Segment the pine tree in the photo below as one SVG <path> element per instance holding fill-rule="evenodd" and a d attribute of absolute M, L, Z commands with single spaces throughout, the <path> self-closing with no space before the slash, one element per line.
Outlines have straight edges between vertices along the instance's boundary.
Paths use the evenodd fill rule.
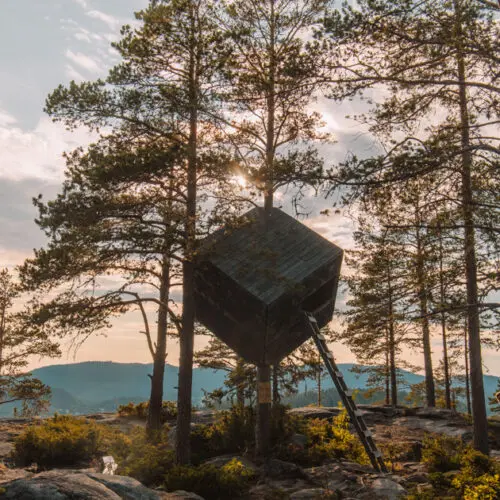
<path fill-rule="evenodd" d="M 101 132 L 102 137 L 106 137 L 106 128 L 112 128 L 119 136 L 117 142 L 126 145 L 129 141 L 140 148 L 141 143 L 149 146 L 165 143 L 167 152 L 173 155 L 165 164 L 161 158 L 153 158 L 153 162 L 139 162 L 136 173 L 142 175 L 139 182 L 147 178 L 148 168 L 155 170 L 151 180 L 160 189 L 173 193 L 173 198 L 182 205 L 181 218 L 175 218 L 176 228 L 180 221 L 184 228 L 175 234 L 182 236 L 180 252 L 169 254 L 169 259 L 181 255 L 183 299 L 180 327 L 180 362 L 178 392 L 177 460 L 181 463 L 188 463 L 190 455 L 189 437 L 191 414 L 191 398 L 194 322 L 193 277 L 193 255 L 196 239 L 201 230 L 199 223 L 200 182 L 206 182 L 220 175 L 226 164 L 213 145 L 221 143 L 215 124 L 220 106 L 218 99 L 218 83 L 221 67 L 226 57 L 226 48 L 213 15 L 213 8 L 218 3 L 195 0 L 151 1 L 148 8 L 135 15 L 142 25 L 136 29 L 126 25 L 122 30 L 122 40 L 114 45 L 124 61 L 111 70 L 106 81 L 86 82 L 79 85 L 72 82 L 68 88 L 60 87 L 50 95 L 45 109 L 55 120 L 62 121 L 69 127 L 84 125 Z M 158 353 L 153 376 L 152 394 L 155 403 L 150 405 L 150 411 L 154 411 L 161 399 L 161 384 L 164 360 Z M 168 181 L 173 163 L 178 167 L 177 173 L 170 178 L 176 180 L 171 187 Z M 165 322 L 162 322 L 162 342 L 157 343 L 160 351 L 165 347 Z M 155 178 L 163 165 L 165 176 L 162 180 Z M 135 182 L 131 171 L 130 183 Z"/>
<path fill-rule="evenodd" d="M 352 297 L 347 303 L 348 309 L 345 314 L 347 327 L 340 337 L 353 351 L 360 362 L 374 365 L 377 372 L 381 371 L 380 366 L 383 366 L 382 372 L 385 379 L 386 399 L 387 404 L 397 405 L 398 389 L 398 380 L 397 367 L 401 365 L 397 358 L 408 334 L 407 328 L 408 322 L 405 311 L 405 303 L 408 292 L 404 277 L 406 273 L 401 247 L 395 239 L 389 238 L 386 231 L 379 233 L 366 222 L 362 222 L 361 229 L 354 234 L 357 250 L 349 253 L 346 261 L 348 266 L 352 268 L 352 273 L 347 279 L 349 293 Z"/>
<path fill-rule="evenodd" d="M 423 153 L 419 161 L 406 163 L 382 160 L 346 169 L 339 173 L 344 182 L 365 186 L 389 182 L 394 183 L 413 177 L 421 177 L 432 171 L 456 178 L 456 183 L 447 183 L 449 192 L 460 206 L 464 242 L 463 251 L 466 273 L 468 327 L 475 448 L 488 453 L 486 408 L 483 388 L 480 325 L 480 313 L 492 307 L 480 304 L 478 289 L 478 214 L 486 209 L 477 193 L 481 188 L 479 171 L 488 174 L 486 184 L 498 184 L 498 138 L 488 132 L 497 121 L 500 113 L 495 69 L 498 65 L 499 29 L 494 17 L 495 4 L 473 0 L 431 1 L 415 2 L 411 0 L 376 1 L 361 0 L 356 7 L 345 6 L 343 15 L 331 16 L 326 28 L 334 35 L 331 40 L 340 60 L 356 61 L 352 65 L 339 64 L 340 69 L 332 79 L 336 84 L 332 91 L 335 96 L 351 95 L 372 86 L 383 85 L 390 96 L 377 105 L 370 119 L 373 131 L 387 138 L 398 137 L 391 146 L 388 157 L 395 151 L 408 158 L 407 150 L 417 146 Z M 498 216 L 498 204 L 488 206 L 494 221 Z M 499 230 L 488 223 L 484 230 L 492 235 Z M 421 124 L 426 118 L 432 125 L 425 129 Z M 443 119 L 434 127 L 436 115 Z"/>
<path fill-rule="evenodd" d="M 22 414 L 27 415 L 37 414 L 48 407 L 51 393 L 50 388 L 37 379 L 32 377 L 26 370 L 29 356 L 39 356 L 56 357 L 60 355 L 58 344 L 51 340 L 47 330 L 31 322 L 28 306 L 16 313 L 12 312 L 16 302 L 19 298 L 19 288 L 14 279 L 13 274 L 4 268 L 0 273 L 0 404 L 15 403 L 21 403 Z"/>
<path fill-rule="evenodd" d="M 305 41 L 318 26 L 331 1 L 327 0 L 304 1 L 300 0 L 227 0 L 225 13 L 219 19 L 230 38 L 232 49 L 225 74 L 227 86 L 227 106 L 232 115 L 227 121 L 228 137 L 235 149 L 238 157 L 240 170 L 254 188 L 264 195 L 264 210 L 271 211 L 275 192 L 281 187 L 295 186 L 299 188 L 316 182 L 322 170 L 322 162 L 315 147 L 315 142 L 328 139 L 327 135 L 320 132 L 321 120 L 320 114 L 308 112 L 307 107 L 313 101 L 318 72 L 323 56 L 318 47 Z M 257 452 L 263 456 L 268 451 L 271 402 L 264 398 L 258 406 L 257 431 Z M 270 366 L 263 364 L 258 367 L 259 388 L 263 386 L 262 395 L 270 393 L 271 377 Z M 275 366 L 274 387 L 278 387 L 279 366 Z M 278 395 L 275 389 L 274 394 L 276 400 Z"/>

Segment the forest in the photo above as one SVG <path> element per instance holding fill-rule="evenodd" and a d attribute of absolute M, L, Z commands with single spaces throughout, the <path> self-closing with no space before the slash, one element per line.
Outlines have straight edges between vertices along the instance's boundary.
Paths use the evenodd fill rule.
<path fill-rule="evenodd" d="M 331 0 L 151 0 L 145 9 L 135 13 L 136 24 L 122 26 L 120 40 L 112 44 L 122 60 L 102 79 L 58 86 L 46 99 L 44 113 L 70 130 L 85 128 L 98 138 L 89 145 L 65 152 L 65 179 L 56 198 L 34 197 L 39 228 L 48 241 L 18 268 L 0 273 L 0 365 L 3 402 L 22 401 L 24 412 L 38 413 L 47 402 L 51 389 L 26 373 L 28 356 L 58 357 L 63 339 L 78 347 L 97 332 L 110 332 L 115 318 L 139 314 L 144 325 L 140 332 L 153 360 L 150 397 L 146 412 L 148 440 L 157 443 L 164 423 L 163 383 L 168 346 L 178 342 L 180 351 L 176 409 L 175 464 L 192 463 L 192 379 L 194 366 L 226 370 L 225 386 L 205 396 L 207 407 L 251 408 L 256 405 L 260 376 L 255 366 L 241 357 L 196 320 L 195 265 L 201 242 L 221 228 L 245 225 L 242 215 L 255 206 L 281 208 L 307 225 L 310 217 L 318 217 L 333 232 L 340 215 L 348 218 L 354 227 L 352 247 L 345 250 L 334 321 L 321 332 L 330 343 L 342 343 L 354 354 L 371 387 L 362 398 L 395 408 L 405 405 L 458 409 L 472 418 L 474 449 L 489 455 L 487 407 L 499 410 L 494 394 L 484 395 L 484 350 L 499 350 L 500 188 L 500 4 L 486 0 L 360 0 L 340 4 Z M 313 377 L 321 385 L 326 370 L 311 339 L 272 367 L 270 411 L 295 396 L 300 381 Z M 327 120 L 349 102 L 357 115 L 349 116 L 370 148 L 352 146 L 342 162 L 332 162 L 325 151 L 339 139 Z M 407 389 L 400 380 L 403 369 L 425 374 L 424 381 Z M 195 350 L 195 339 L 201 339 L 202 348 Z"/>

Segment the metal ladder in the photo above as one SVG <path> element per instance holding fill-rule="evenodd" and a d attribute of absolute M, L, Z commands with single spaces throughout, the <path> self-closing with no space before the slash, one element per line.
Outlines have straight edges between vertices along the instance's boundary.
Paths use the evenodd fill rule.
<path fill-rule="evenodd" d="M 313 338 L 344 405 L 348 413 L 351 422 L 354 426 L 369 458 L 375 470 L 383 472 L 387 472 L 382 456 L 375 443 L 371 432 L 366 425 L 362 416 L 362 412 L 358 409 L 352 397 L 352 390 L 349 390 L 344 380 L 342 372 L 338 369 L 333 356 L 327 346 L 325 338 L 321 333 L 316 320 L 314 316 L 310 313 L 305 312 L 306 322 L 310 327 Z"/>

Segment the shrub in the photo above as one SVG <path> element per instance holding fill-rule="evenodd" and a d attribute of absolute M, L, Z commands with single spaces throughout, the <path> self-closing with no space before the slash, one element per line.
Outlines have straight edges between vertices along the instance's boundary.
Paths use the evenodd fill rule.
<path fill-rule="evenodd" d="M 231 500 L 244 497 L 251 485 L 254 477 L 254 472 L 246 467 L 236 459 L 234 459 L 223 466 L 219 468 L 213 465 L 205 464 L 196 467 L 182 466 L 176 466 L 172 468 L 167 472 L 164 485 L 167 491 L 186 490 L 193 492 L 205 498 L 221 500 Z"/>
<path fill-rule="evenodd" d="M 500 467 L 487 456 L 475 450 L 468 448 L 461 458 L 460 462 L 461 468 L 460 472 L 452 482 L 452 486 L 459 491 L 465 500 L 494 500 L 500 498 Z"/>
<path fill-rule="evenodd" d="M 123 453 L 127 445 L 127 439 L 122 433 L 102 424 L 98 424 L 94 421 L 70 416 L 56 416 L 39 424 L 30 426 L 14 440 L 13 459 L 17 465 L 24 466 L 36 463 L 40 468 L 44 469 L 62 466 L 74 466 L 86 463 L 110 452 L 111 448 L 119 449 Z"/>
<path fill-rule="evenodd" d="M 464 444 L 458 439 L 446 436 L 439 436 L 435 437 L 428 435 L 423 440 L 422 460 L 428 467 L 430 472 L 445 472 L 453 470 L 458 470 L 460 466 L 461 457 L 464 451 Z"/>
<path fill-rule="evenodd" d="M 302 419 L 295 421 L 295 431 L 304 434 L 307 438 L 307 443 L 304 449 L 290 444 L 280 446 L 279 451 L 279 455 L 286 460 L 291 460 L 304 465 L 318 465 L 328 460 L 334 460 L 347 459 L 361 463 L 368 463 L 368 458 L 362 446 L 357 437 L 352 434 L 349 429 L 349 420 L 346 411 L 343 411 L 331 422 L 326 419 Z"/>
<path fill-rule="evenodd" d="M 231 410 L 223 411 L 218 414 L 216 422 L 212 424 L 197 426 L 191 433 L 192 458 L 194 463 L 199 463 L 204 460 L 222 454 L 242 452 L 253 447 L 254 443 L 255 416 L 252 407 L 233 407 Z"/>
<path fill-rule="evenodd" d="M 149 486 L 162 484 L 166 471 L 174 465 L 174 452 L 168 444 L 168 427 L 162 428 L 160 439 L 153 443 L 148 441 L 145 429 L 137 426 L 133 429 L 128 437 L 126 452 L 125 455 L 120 449 L 113 449 L 112 454 L 116 457 L 122 457 L 118 460 L 118 473 L 122 475 L 128 475 Z"/>
<path fill-rule="evenodd" d="M 455 439 L 443 437 L 427 438 L 424 442 L 423 455 L 428 465 L 435 471 L 430 474 L 432 489 L 422 494 L 416 493 L 409 495 L 408 500 L 424 500 L 436 498 L 451 498 L 469 500 L 495 500 L 500 498 L 500 466 L 488 457 Z M 445 471 L 456 470 L 456 473 L 446 474 Z"/>
<path fill-rule="evenodd" d="M 118 413 L 122 416 L 135 417 L 141 419 L 147 419 L 149 408 L 149 402 L 145 401 L 137 404 L 130 402 L 126 405 L 122 405 L 118 407 Z M 163 401 L 162 405 L 161 420 L 164 423 L 177 417 L 177 406 L 175 401 Z"/>

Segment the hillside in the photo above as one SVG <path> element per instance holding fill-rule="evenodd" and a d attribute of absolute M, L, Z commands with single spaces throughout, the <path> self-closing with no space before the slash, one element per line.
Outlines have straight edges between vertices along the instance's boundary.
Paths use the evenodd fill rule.
<path fill-rule="evenodd" d="M 86 362 L 82 363 L 48 366 L 33 370 L 33 375 L 51 387 L 53 392 L 51 410 L 72 414 L 115 410 L 117 406 L 132 401 L 136 402 L 148 400 L 150 386 L 148 374 L 152 373 L 152 364 L 101 362 Z M 193 403 L 200 404 L 205 391 L 211 391 L 223 384 L 225 371 L 195 368 L 193 375 Z M 352 388 L 366 388 L 367 374 L 352 374 L 353 364 L 339 364 L 348 386 Z M 178 368 L 167 364 L 165 374 L 165 400 L 175 400 L 178 372 Z M 488 397 L 496 391 L 498 377 L 488 375 L 484 377 L 485 391 Z M 401 374 L 407 384 L 414 384 L 423 381 L 423 376 L 402 370 Z M 299 383 L 299 393 L 315 391 L 316 385 L 312 379 Z M 0 416 L 12 416 L 13 405 L 0 405 Z M 326 377 L 322 384 L 323 390 L 331 389 L 334 383 Z"/>

